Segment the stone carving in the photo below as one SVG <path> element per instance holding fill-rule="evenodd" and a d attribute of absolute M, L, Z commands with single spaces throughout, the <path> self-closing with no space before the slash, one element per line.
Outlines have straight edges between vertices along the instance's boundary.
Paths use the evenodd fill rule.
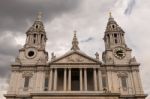
<path fill-rule="evenodd" d="M 30 71 L 24 71 L 22 75 L 24 77 L 28 76 L 31 77 L 33 76 L 33 73 Z"/>
<path fill-rule="evenodd" d="M 128 77 L 128 73 L 126 72 L 118 72 L 117 76 L 118 74 L 118 77 Z"/>
<path fill-rule="evenodd" d="M 106 58 L 106 62 L 111 64 L 114 63 L 113 60 L 113 58 L 109 56 L 107 57 Z"/>
<path fill-rule="evenodd" d="M 99 53 L 97 51 L 95 54 L 97 60 L 99 60 Z"/>
<path fill-rule="evenodd" d="M 69 56 L 67 59 L 68 62 L 82 62 L 85 61 L 81 58 L 83 57 L 77 56 L 75 57 Z"/>
<path fill-rule="evenodd" d="M 53 51 L 51 54 L 51 60 L 57 59 L 56 58 L 56 57 Z"/>
<path fill-rule="evenodd" d="M 21 62 L 20 58 L 17 56 L 15 60 L 15 62 L 20 64 Z"/>
<path fill-rule="evenodd" d="M 134 57 L 130 59 L 130 64 L 138 63 L 137 62 L 135 57 Z"/>

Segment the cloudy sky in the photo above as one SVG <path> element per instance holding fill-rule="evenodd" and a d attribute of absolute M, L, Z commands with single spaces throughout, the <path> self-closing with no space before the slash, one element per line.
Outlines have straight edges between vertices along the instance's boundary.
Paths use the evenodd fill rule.
<path fill-rule="evenodd" d="M 123 28 L 126 33 L 125 36 L 126 42 L 129 47 L 133 49 L 132 55 L 136 56 L 137 60 L 141 63 L 140 70 L 142 80 L 144 89 L 146 93 L 150 94 L 150 80 L 148 76 L 150 74 L 149 69 L 150 71 L 150 60 L 149 62 L 150 54 L 149 55 L 150 47 L 150 31 L 149 27 L 150 21 L 150 11 L 149 13 L 150 5 L 150 1 L 146 0 L 0 0 L 0 47 L 0 98 L 2 98 L 3 93 L 5 93 L 8 87 L 8 81 L 10 74 L 10 65 L 18 54 L 18 49 L 21 48 L 24 44 L 26 36 L 25 33 L 28 29 L 33 23 L 37 15 L 38 10 L 39 11 L 43 12 L 43 20 L 47 34 L 48 40 L 47 44 L 47 48 L 46 48 L 50 55 L 51 52 L 55 52 L 56 56 L 60 56 L 61 55 L 71 48 L 71 43 L 74 30 L 77 30 L 77 34 L 79 42 L 80 49 L 89 55 L 94 57 L 95 52 L 99 52 L 100 56 L 104 49 L 104 44 L 102 39 L 104 35 L 106 24 L 108 20 L 108 14 L 110 10 L 113 16 L 119 25 Z"/>

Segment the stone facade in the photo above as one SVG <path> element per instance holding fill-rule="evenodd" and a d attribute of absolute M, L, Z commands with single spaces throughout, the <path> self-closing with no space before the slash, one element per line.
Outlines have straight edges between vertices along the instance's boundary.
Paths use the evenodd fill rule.
<path fill-rule="evenodd" d="M 48 54 L 45 49 L 46 42 L 47 38 L 44 26 L 41 20 L 41 16 L 40 13 L 31 28 L 26 32 L 27 37 L 26 38 L 26 42 L 23 48 L 19 50 L 19 54 L 16 60 L 12 66 L 12 70 L 8 92 L 4 96 L 8 99 L 145 99 L 146 95 L 144 94 L 139 73 L 139 68 L 140 64 L 136 60 L 136 58 L 131 56 L 132 50 L 127 47 L 124 37 L 125 33 L 110 14 L 104 36 L 105 50 L 102 55 L 102 63 L 99 59 L 99 54 L 97 53 L 95 54 L 96 58 L 93 58 L 81 51 L 78 45 L 79 43 L 76 34 L 75 30 L 73 39 L 72 46 L 70 50 L 60 57 L 56 57 L 53 52 L 52 54 L 51 61 L 48 61 Z"/>

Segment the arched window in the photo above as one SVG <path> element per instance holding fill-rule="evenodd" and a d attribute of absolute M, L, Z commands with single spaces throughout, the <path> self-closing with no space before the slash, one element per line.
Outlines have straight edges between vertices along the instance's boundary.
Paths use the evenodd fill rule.
<path fill-rule="evenodd" d="M 36 25 L 36 29 L 40 26 Z"/>
<path fill-rule="evenodd" d="M 47 76 L 45 79 L 44 87 L 44 91 L 48 91 L 48 87 L 49 79 Z"/>
<path fill-rule="evenodd" d="M 29 87 L 29 82 L 30 78 L 31 77 L 27 76 L 23 79 L 25 79 L 24 83 L 24 87 L 27 88 Z"/>
<path fill-rule="evenodd" d="M 121 81 L 122 85 L 123 88 L 127 88 L 127 78 L 125 77 L 121 77 Z"/>
<path fill-rule="evenodd" d="M 128 76 L 127 72 L 120 72 L 119 74 L 118 72 L 118 77 L 120 78 L 120 82 L 121 88 L 124 90 L 122 91 L 127 91 L 128 86 L 127 82 Z"/>

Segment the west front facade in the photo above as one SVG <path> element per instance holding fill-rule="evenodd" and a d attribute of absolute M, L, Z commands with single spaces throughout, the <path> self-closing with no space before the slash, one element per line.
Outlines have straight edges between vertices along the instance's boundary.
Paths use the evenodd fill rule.
<path fill-rule="evenodd" d="M 131 55 L 132 50 L 127 45 L 124 37 L 125 33 L 121 27 L 117 23 L 111 15 L 111 13 L 109 17 L 104 35 L 105 50 L 102 54 L 102 60 L 99 59 L 100 55 L 96 52 L 94 58 L 88 55 L 83 51 L 79 48 L 79 44 L 78 39 L 75 31 L 73 36 L 72 45 L 69 51 L 65 53 L 60 57 L 56 57 L 54 53 L 51 54 L 51 61 L 48 60 L 48 52 L 45 50 L 47 38 L 43 23 L 41 19 L 41 15 L 39 14 L 35 21 L 26 33 L 26 41 L 23 47 L 19 50 L 19 54 L 16 58 L 15 62 L 11 65 L 12 69 L 10 80 L 9 87 L 7 94 L 5 94 L 6 99 L 145 99 L 147 95 L 143 91 L 141 80 L 139 73 L 139 68 L 140 64 L 136 60 L 136 58 Z"/>

